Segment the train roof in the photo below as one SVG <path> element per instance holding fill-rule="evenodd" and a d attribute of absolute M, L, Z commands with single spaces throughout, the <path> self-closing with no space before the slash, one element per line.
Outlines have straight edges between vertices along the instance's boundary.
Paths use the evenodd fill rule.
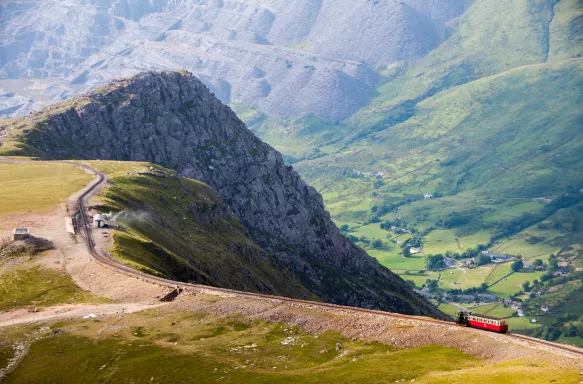
<path fill-rule="evenodd" d="M 473 316 L 485 318 L 485 319 L 496 320 L 501 321 L 499 320 L 504 320 L 503 318 L 486 315 L 472 312 L 469 313 Z"/>

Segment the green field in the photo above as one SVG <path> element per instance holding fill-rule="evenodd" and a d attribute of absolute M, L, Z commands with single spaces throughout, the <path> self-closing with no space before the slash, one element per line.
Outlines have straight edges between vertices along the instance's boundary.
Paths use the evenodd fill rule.
<path fill-rule="evenodd" d="M 440 303 L 438 307 L 438 309 L 452 317 L 454 316 L 456 312 L 460 310 L 461 309 L 453 305 L 446 303 Z"/>
<path fill-rule="evenodd" d="M 521 255 L 526 260 L 542 259 L 544 262 L 548 261 L 548 256 L 552 253 L 557 253 L 561 249 L 548 243 L 530 244 L 526 242 L 527 236 L 535 234 L 531 231 L 524 231 L 524 233 L 517 235 L 512 238 L 502 242 L 494 249 L 497 251 L 503 253 L 514 255 Z"/>
<path fill-rule="evenodd" d="M 515 310 L 509 307 L 504 307 L 504 305 L 500 303 L 494 303 L 486 306 L 476 307 L 472 308 L 472 311 L 482 314 L 503 318 L 508 318 L 514 316 Z"/>
<path fill-rule="evenodd" d="M 484 282 L 495 266 L 491 265 L 486 265 L 481 267 L 469 269 L 468 268 L 458 269 L 450 269 L 446 270 L 441 273 L 441 282 L 443 287 L 445 288 L 466 289 L 474 287 L 478 287 Z"/>
<path fill-rule="evenodd" d="M 531 321 L 532 317 L 514 317 L 508 319 L 509 329 L 516 331 L 532 330 L 538 328 L 540 325 L 536 323 L 532 323 Z"/>
<path fill-rule="evenodd" d="M 407 281 L 408 280 L 413 281 L 415 284 L 416 288 L 420 288 L 425 284 L 428 279 L 434 280 L 438 279 L 439 275 L 437 272 L 427 272 L 421 275 L 417 274 L 410 274 L 408 275 L 401 271 L 395 271 L 393 272 L 398 273 L 401 278 Z"/>
<path fill-rule="evenodd" d="M 109 302 L 109 300 L 97 297 L 81 289 L 71 280 L 70 276 L 63 272 L 51 270 L 39 267 L 33 267 L 26 269 L 18 269 L 0 274 L 0 310 L 6 310 L 19 307 L 28 306 L 42 307 L 56 304 L 71 303 L 96 303 Z"/>
<path fill-rule="evenodd" d="M 398 253 L 372 249 L 368 250 L 368 254 L 376 258 L 380 263 L 393 270 L 408 270 L 417 272 L 425 267 L 425 257 L 422 255 L 412 255 L 411 257 L 405 258 L 399 251 Z"/>
<path fill-rule="evenodd" d="M 505 278 L 501 281 L 492 286 L 490 286 L 489 291 L 499 297 L 508 297 L 521 291 L 521 286 L 523 282 L 528 281 L 532 281 L 536 279 L 540 279 L 544 272 L 521 272 L 519 273 L 515 273 Z"/>
<path fill-rule="evenodd" d="M 89 174 L 72 164 L 63 162 L 53 162 L 35 161 L 24 163 L 7 163 L 0 161 L 0 209 L 0 215 L 17 214 L 32 212 L 36 213 L 54 209 L 68 197 L 83 188 L 92 180 L 93 176 Z"/>
<path fill-rule="evenodd" d="M 424 252 L 428 254 L 444 254 L 447 250 L 460 252 L 460 250 L 455 239 L 455 234 L 453 231 L 443 230 L 433 230 L 429 235 L 425 237 L 424 246 Z"/>

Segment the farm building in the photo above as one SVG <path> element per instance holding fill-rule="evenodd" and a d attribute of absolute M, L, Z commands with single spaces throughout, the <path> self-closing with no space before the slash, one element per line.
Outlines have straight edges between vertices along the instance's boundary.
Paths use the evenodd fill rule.
<path fill-rule="evenodd" d="M 508 255 L 495 253 L 488 251 L 482 251 L 482 254 L 491 258 L 492 262 L 497 263 L 499 263 L 509 261 L 514 259 L 514 258 Z"/>
<path fill-rule="evenodd" d="M 469 258 L 471 259 L 465 259 L 461 261 L 461 264 L 467 267 L 471 267 L 475 262 L 475 259 L 473 258 Z"/>
<path fill-rule="evenodd" d="M 30 237 L 30 235 L 29 228 L 14 228 L 13 233 L 13 239 L 16 240 L 24 240 Z"/>
<path fill-rule="evenodd" d="M 456 262 L 455 259 L 447 257 L 445 257 L 444 260 L 445 263 L 447 268 L 449 268 L 455 266 Z"/>
<path fill-rule="evenodd" d="M 482 302 L 495 302 L 498 300 L 496 296 L 492 294 L 485 293 L 481 293 L 477 295 L 478 299 Z"/>

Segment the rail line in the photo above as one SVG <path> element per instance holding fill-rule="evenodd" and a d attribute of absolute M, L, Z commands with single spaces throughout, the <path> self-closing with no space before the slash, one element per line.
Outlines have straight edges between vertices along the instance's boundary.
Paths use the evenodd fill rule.
<path fill-rule="evenodd" d="M 107 177 L 104 173 L 84 164 L 78 165 L 96 174 L 96 178 L 77 199 L 77 208 L 74 218 L 77 224 L 78 235 L 85 241 L 88 250 L 92 257 L 101 265 L 116 272 L 121 273 L 154 284 L 174 289 L 193 288 L 201 292 L 212 294 L 220 294 L 229 296 L 290 304 L 292 306 L 300 306 L 319 309 L 334 309 L 373 316 L 414 321 L 421 323 L 445 326 L 458 326 L 457 323 L 415 316 L 393 313 L 377 310 L 326 303 L 264 294 L 240 291 L 229 289 L 182 282 L 175 281 L 154 276 L 141 272 L 120 263 L 107 256 L 102 254 L 96 250 L 92 234 L 92 226 L 87 217 L 86 201 L 100 186 L 107 182 Z M 583 357 L 583 349 L 550 342 L 518 334 L 508 333 L 506 337 L 565 351 L 575 355 Z"/>

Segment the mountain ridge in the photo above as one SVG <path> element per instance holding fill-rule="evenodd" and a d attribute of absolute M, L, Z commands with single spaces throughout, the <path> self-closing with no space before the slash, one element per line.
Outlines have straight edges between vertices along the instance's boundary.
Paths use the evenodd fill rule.
<path fill-rule="evenodd" d="M 216 99 L 200 81 L 186 72 L 149 72 L 111 83 L 91 93 L 26 117 L 9 121 L 3 125 L 9 137 L 5 144 L 5 156 L 15 146 L 44 157 L 59 159 L 69 158 L 150 161 L 177 170 L 181 175 L 205 182 L 216 190 L 234 214 L 250 232 L 250 237 L 267 252 L 274 255 L 283 266 L 287 265 L 304 286 L 327 302 L 383 309 L 391 311 L 445 317 L 411 290 L 406 283 L 342 236 L 325 210 L 322 198 L 313 187 L 307 186 L 290 166 L 285 165 L 279 153 L 255 137 L 229 108 Z"/>

